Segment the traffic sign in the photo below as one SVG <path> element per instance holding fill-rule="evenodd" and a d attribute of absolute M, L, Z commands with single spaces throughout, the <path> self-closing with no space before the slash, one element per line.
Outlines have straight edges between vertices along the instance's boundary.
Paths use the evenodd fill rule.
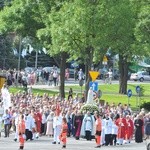
<path fill-rule="evenodd" d="M 92 81 L 95 81 L 99 74 L 99 72 L 95 71 L 89 71 L 89 73 L 92 79 Z"/>
<path fill-rule="evenodd" d="M 127 93 L 127 96 L 130 97 L 132 96 L 132 90 L 130 88 Z"/>
<path fill-rule="evenodd" d="M 98 82 L 89 82 L 89 88 L 92 88 L 93 91 L 98 91 Z"/>
<path fill-rule="evenodd" d="M 108 60 L 106 56 L 103 57 L 103 62 L 107 62 Z"/>
<path fill-rule="evenodd" d="M 141 86 L 136 86 L 136 92 L 139 93 L 140 93 L 141 88 L 139 87 Z"/>
<path fill-rule="evenodd" d="M 84 81 L 83 80 L 79 80 L 79 85 L 82 87 L 84 83 Z"/>

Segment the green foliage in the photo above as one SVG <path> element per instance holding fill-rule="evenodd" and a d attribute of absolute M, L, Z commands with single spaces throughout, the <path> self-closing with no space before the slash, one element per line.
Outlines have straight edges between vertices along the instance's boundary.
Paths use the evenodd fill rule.
<path fill-rule="evenodd" d="M 39 4 L 31 0 L 25 1 L 27 0 L 14 0 L 13 2 L 12 0 L 12 4 L 13 5 L 4 7 L 4 8 L 0 13 L 0 20 L 2 23 L 0 26 L 0 32 L 16 32 L 24 37 L 28 35 L 29 36 L 35 37 L 38 29 L 44 27 L 44 25 L 42 19 L 41 17 L 40 19 L 39 8 Z"/>
<path fill-rule="evenodd" d="M 29 36 L 35 38 L 36 43 L 41 43 L 37 40 L 37 36 L 48 50 L 50 55 L 59 55 L 64 52 L 70 55 L 70 60 L 79 60 L 86 65 L 86 75 L 88 75 L 88 69 L 90 69 L 92 63 L 101 60 L 109 48 L 111 48 L 113 54 L 119 54 L 120 62 L 120 75 L 121 73 L 120 82 L 126 81 L 119 85 L 123 85 L 125 86 L 119 89 L 123 89 L 121 93 L 126 93 L 126 86 L 127 82 L 125 78 L 127 71 L 127 66 L 129 62 L 133 61 L 133 58 L 139 58 L 150 54 L 150 40 L 150 18 L 149 20 L 150 12 L 149 1 L 145 0 L 140 1 L 134 0 L 62 0 L 35 0 L 37 1 L 29 0 L 13 0 L 0 11 L 0 33 L 15 32 L 23 37 Z M 4 0 L 2 2 L 3 5 Z"/>
<path fill-rule="evenodd" d="M 45 93 L 50 95 L 54 95 L 58 93 L 59 92 L 50 91 L 50 90 L 36 89 L 32 89 L 33 94 L 35 95 L 36 94 L 43 95 Z M 17 87 L 19 88 L 10 87 L 9 90 L 11 93 L 15 93 L 15 94 L 19 92 L 22 92 L 20 93 L 25 92 L 23 91 L 26 89 L 22 88 Z"/>
<path fill-rule="evenodd" d="M 140 91 L 139 95 L 140 97 L 144 96 L 145 92 L 145 90 L 144 86 L 140 86 Z"/>
<path fill-rule="evenodd" d="M 150 111 L 150 102 L 143 102 L 140 106 L 140 108 L 144 108 L 145 110 Z"/>
<path fill-rule="evenodd" d="M 135 35 L 137 40 L 137 44 L 140 49 L 142 49 L 142 55 L 149 55 L 150 57 L 150 49 L 149 51 L 150 47 L 150 2 L 148 1 L 141 1 L 143 2 L 139 3 L 140 7 L 139 5 L 138 21 L 136 25 L 135 31 Z M 144 50 L 144 54 L 143 52 Z"/>
<path fill-rule="evenodd" d="M 11 35 L 6 35 L 2 34 L 4 35 L 0 35 L 0 68 L 8 68 L 6 69 L 12 68 L 16 68 L 17 66 L 17 61 L 16 56 L 14 56 L 12 48 L 12 39 Z"/>
<path fill-rule="evenodd" d="M 99 109 L 97 105 L 93 104 L 86 104 L 81 107 L 81 112 L 85 112 L 90 111 L 88 112 L 94 113 L 95 111 L 99 112 Z"/>

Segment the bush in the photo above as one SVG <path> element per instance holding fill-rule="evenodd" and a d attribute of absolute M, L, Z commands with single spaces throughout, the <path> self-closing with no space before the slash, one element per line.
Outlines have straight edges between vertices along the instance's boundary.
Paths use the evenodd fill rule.
<path fill-rule="evenodd" d="M 81 112 L 85 112 L 90 111 L 91 113 L 95 113 L 93 112 L 98 111 L 99 113 L 99 109 L 97 105 L 93 104 L 86 104 L 81 107 Z"/>
<path fill-rule="evenodd" d="M 143 102 L 140 107 L 140 108 L 144 108 L 145 110 L 150 111 L 150 102 Z"/>

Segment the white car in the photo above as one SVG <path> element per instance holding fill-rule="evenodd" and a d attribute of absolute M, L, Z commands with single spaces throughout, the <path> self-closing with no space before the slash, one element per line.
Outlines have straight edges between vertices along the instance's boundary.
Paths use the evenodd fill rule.
<path fill-rule="evenodd" d="M 145 71 L 140 71 L 136 73 L 132 73 L 130 77 L 130 80 L 138 81 L 138 80 L 142 82 L 145 80 L 146 81 L 150 81 L 150 73 Z"/>

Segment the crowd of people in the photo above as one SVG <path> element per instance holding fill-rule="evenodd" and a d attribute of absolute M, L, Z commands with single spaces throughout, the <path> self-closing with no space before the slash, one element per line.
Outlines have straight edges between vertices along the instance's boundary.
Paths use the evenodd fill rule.
<path fill-rule="evenodd" d="M 27 87 L 27 85 L 32 85 L 30 86 L 37 84 L 45 84 L 51 86 L 57 86 L 59 85 L 60 77 L 60 71 L 56 66 L 52 66 L 50 70 L 46 68 L 44 69 L 26 70 L 22 70 L 18 72 L 16 69 L 2 70 L 0 70 L 0 73 L 5 75 L 4 76 L 6 77 L 8 87 L 9 86 L 14 86 L 18 85 L 22 86 Z M 75 81 L 79 80 L 84 79 L 84 74 L 82 70 L 83 69 L 74 69 L 74 79 Z M 70 73 L 68 67 L 65 71 L 65 79 L 68 80 L 70 76 Z"/>
<path fill-rule="evenodd" d="M 103 106 L 98 100 L 95 104 L 99 107 L 99 111 L 92 112 L 88 111 L 81 111 L 82 106 L 86 103 L 77 95 L 74 98 L 72 94 L 67 99 L 63 99 L 58 95 L 49 96 L 48 94 L 39 95 L 39 94 L 34 95 L 33 93 L 19 92 L 15 94 L 11 93 L 10 95 L 11 99 L 11 105 L 7 108 L 3 108 L 3 96 L 1 93 L 0 114 L 0 136 L 1 134 L 2 128 L 1 124 L 4 123 L 4 137 L 9 137 L 10 131 L 12 128 L 15 132 L 14 141 L 20 141 L 20 149 L 24 149 L 24 143 L 26 139 L 26 141 L 39 139 L 41 135 L 42 136 L 47 136 L 47 138 L 53 138 L 52 144 L 60 144 L 62 141 L 62 148 L 66 148 L 67 138 L 73 137 L 77 140 L 84 138 L 90 142 L 94 138 L 96 142 L 95 146 L 98 148 L 104 145 L 106 146 L 111 145 L 119 145 L 128 144 L 132 142 L 133 136 L 137 143 L 143 142 L 143 139 L 149 138 L 150 132 L 150 113 L 146 113 L 143 109 L 142 111 L 137 113 L 133 113 L 131 109 L 126 105 L 122 105 L 120 102 L 117 106 L 113 103 L 111 104 L 105 103 Z M 5 85 L 3 88 L 4 89 L 8 88 Z"/>
<path fill-rule="evenodd" d="M 6 77 L 8 87 L 9 86 L 13 85 L 14 86 L 18 85 L 22 86 L 22 85 L 26 87 L 28 85 L 43 84 L 54 85 L 54 86 L 58 85 L 59 81 L 59 72 L 57 67 L 55 65 L 51 70 L 46 69 L 26 70 L 22 70 L 18 72 L 16 69 L 2 70 L 1 73 L 3 73 Z"/>

